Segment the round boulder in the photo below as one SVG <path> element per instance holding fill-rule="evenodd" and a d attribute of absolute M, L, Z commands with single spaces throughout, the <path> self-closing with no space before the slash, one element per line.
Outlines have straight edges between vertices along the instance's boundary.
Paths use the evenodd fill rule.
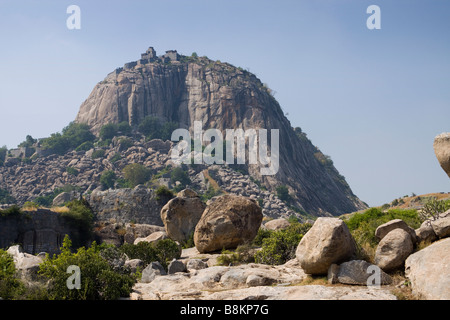
<path fill-rule="evenodd" d="M 447 174 L 450 178 L 450 133 L 443 133 L 435 137 L 433 146 L 434 148 L 435 154 L 442 168 Z"/>
<path fill-rule="evenodd" d="M 263 216 L 261 209 L 255 201 L 245 197 L 232 195 L 223 195 L 215 198 L 206 208 L 202 216 L 195 229 L 194 236 L 194 242 L 197 249 L 201 253 L 213 252 L 219 250 L 238 247 L 236 246 L 253 240 L 261 224 Z"/>
<path fill-rule="evenodd" d="M 346 225 L 343 221 L 337 218 L 320 217 L 315 222 L 311 229 L 304 235 L 297 248 L 296 253 L 296 257 L 305 273 L 316 275 L 321 274 L 327 274 L 330 264 L 343 262 L 348 260 L 355 254 L 356 250 L 355 242 Z"/>

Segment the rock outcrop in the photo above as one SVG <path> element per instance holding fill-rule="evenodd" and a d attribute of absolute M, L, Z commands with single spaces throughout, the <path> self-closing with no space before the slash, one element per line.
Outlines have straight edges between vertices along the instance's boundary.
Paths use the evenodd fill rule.
<path fill-rule="evenodd" d="M 443 133 L 435 137 L 434 142 L 434 148 L 435 154 L 438 160 L 440 165 L 442 168 L 447 174 L 450 178 L 450 133 Z"/>
<path fill-rule="evenodd" d="M 180 57 L 163 64 L 161 59 L 147 60 L 128 64 L 107 75 L 105 79 L 97 84 L 80 108 L 75 122 L 89 124 L 97 135 L 104 124 L 126 121 L 131 125 L 137 125 L 145 116 L 150 115 L 158 118 L 163 122 L 169 121 L 178 123 L 180 128 L 189 128 L 192 136 L 194 121 L 201 121 L 204 128 L 212 128 L 217 129 L 224 134 L 226 129 L 275 129 L 279 130 L 279 170 L 275 176 L 263 176 L 260 171 L 262 164 L 248 165 L 248 170 L 253 178 L 260 181 L 266 188 L 273 191 L 281 184 L 290 186 L 293 200 L 300 209 L 315 215 L 338 214 L 355 211 L 367 207 L 353 193 L 345 181 L 332 164 L 323 160 L 320 152 L 306 137 L 300 130 L 294 131 L 278 103 L 255 75 L 226 63 L 211 60 L 205 57 Z"/>
<path fill-rule="evenodd" d="M 301 266 L 306 273 L 315 275 L 318 274 L 327 274 L 329 267 L 334 263 L 340 263 L 348 260 L 356 253 L 356 244 L 347 227 L 343 221 L 337 218 L 324 218 L 322 217 L 317 219 L 311 229 L 304 235 L 299 244 L 296 251 L 296 257 L 299 261 Z"/>
<path fill-rule="evenodd" d="M 263 217 L 261 209 L 256 202 L 244 197 L 228 195 L 224 195 L 211 199 L 196 226 L 194 234 L 194 242 L 197 249 L 202 253 L 231 248 L 235 248 L 239 245 L 253 240 L 256 235 L 261 223 Z"/>

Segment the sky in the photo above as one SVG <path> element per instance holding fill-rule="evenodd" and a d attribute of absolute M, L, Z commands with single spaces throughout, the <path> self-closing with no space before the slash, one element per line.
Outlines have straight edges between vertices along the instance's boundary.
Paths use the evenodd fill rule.
<path fill-rule="evenodd" d="M 346 179 L 355 194 L 371 206 L 378 206 L 405 195 L 450 191 L 450 180 L 440 167 L 433 150 L 434 137 L 443 132 L 450 132 L 450 1 L 446 0 L 319 0 L 270 0 L 211 0 L 127 1 L 43 0 L 39 1 L 0 0 L 0 146 L 15 147 L 29 135 L 40 139 L 61 130 L 75 119 L 79 107 L 99 81 L 115 69 L 130 61 L 136 61 L 148 47 L 153 46 L 159 55 L 172 48 L 185 55 L 196 54 L 247 69 L 275 91 L 275 96 L 293 127 L 301 127 L 313 144 L 332 158 L 337 169 Z M 71 4 L 80 7 L 80 29 L 69 29 L 66 22 L 72 14 L 66 10 Z M 366 23 L 373 13 L 366 10 L 372 4 L 380 8 L 380 29 L 369 29 Z"/>

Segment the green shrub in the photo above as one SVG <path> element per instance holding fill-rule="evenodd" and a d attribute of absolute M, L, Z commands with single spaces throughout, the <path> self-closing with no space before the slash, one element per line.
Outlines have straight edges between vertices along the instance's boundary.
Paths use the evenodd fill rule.
<path fill-rule="evenodd" d="M 66 170 L 67 173 L 74 176 L 77 176 L 79 172 L 78 170 L 72 167 L 67 167 Z"/>
<path fill-rule="evenodd" d="M 92 141 L 87 141 L 83 143 L 77 147 L 76 148 L 75 150 L 78 151 L 87 151 L 95 147 L 94 146 L 94 145 Z"/>
<path fill-rule="evenodd" d="M 71 241 L 66 235 L 59 255 L 55 255 L 51 258 L 48 256 L 40 266 L 39 273 L 50 280 L 48 292 L 51 299 L 60 300 L 114 300 L 120 297 L 128 297 L 135 282 L 134 276 L 115 272 L 107 261 L 100 255 L 100 248 L 94 241 L 90 248 L 80 247 L 75 254 L 70 251 Z M 80 267 L 81 289 L 69 289 L 66 282 L 71 274 L 66 272 L 69 266 L 76 266 Z"/>
<path fill-rule="evenodd" d="M 22 282 L 17 279 L 15 275 L 16 275 L 15 265 L 12 256 L 5 251 L 0 249 L 0 296 L 4 299 L 15 299 L 19 295 L 23 294 L 25 288 Z"/>
<path fill-rule="evenodd" d="M 311 225 L 306 223 L 302 224 L 293 222 L 288 228 L 281 230 L 271 232 L 269 236 L 262 239 L 262 249 L 255 254 L 255 262 L 260 263 L 275 265 L 283 264 L 289 260 L 293 259 L 295 256 L 296 249 L 303 236 L 311 227 Z"/>
<path fill-rule="evenodd" d="M 10 194 L 8 190 L 0 188 L 0 204 L 11 204 L 16 203 L 16 199 L 12 196 Z"/>
<path fill-rule="evenodd" d="M 117 178 L 115 172 L 111 170 L 108 170 L 103 172 L 100 178 L 100 182 L 105 190 L 111 188 L 113 189 Z"/>
<path fill-rule="evenodd" d="M 129 182 L 130 187 L 134 188 L 137 185 L 146 183 L 149 179 L 151 174 L 151 171 L 147 168 L 142 165 L 137 163 L 132 163 L 134 164 L 128 164 L 122 171 L 125 179 Z"/>
<path fill-rule="evenodd" d="M 110 124 L 103 125 L 100 130 L 99 134 L 99 138 L 103 140 L 113 139 L 117 134 L 117 126 L 116 124 L 108 123 Z"/>
<path fill-rule="evenodd" d="M 50 150 L 54 153 L 62 155 L 71 149 L 75 149 L 82 145 L 83 143 L 88 142 L 92 142 L 95 140 L 95 136 L 91 133 L 90 128 L 87 124 L 83 124 L 72 122 L 66 127 L 62 129 L 62 133 L 54 133 L 49 137 L 41 140 L 41 147 L 46 150 Z"/>
<path fill-rule="evenodd" d="M 222 250 L 221 255 L 217 259 L 218 265 L 228 266 L 231 265 L 237 265 L 247 263 L 251 263 L 255 262 L 255 247 L 250 244 L 244 244 L 238 246 L 234 252 L 229 250 Z"/>
<path fill-rule="evenodd" d="M 170 189 L 163 185 L 160 185 L 155 191 L 157 201 L 158 200 L 166 199 L 168 200 L 173 198 L 174 196 L 174 194 Z"/>
<path fill-rule="evenodd" d="M 288 186 L 283 185 L 276 187 L 276 193 L 279 199 L 287 202 L 291 200 L 291 196 L 289 195 L 289 191 L 287 187 Z"/>
<path fill-rule="evenodd" d="M 142 241 L 137 244 L 133 244 L 125 243 L 119 248 L 121 252 L 125 253 L 130 259 L 138 259 L 142 260 L 145 266 L 154 261 L 159 261 L 163 267 L 167 270 L 167 266 L 172 260 L 180 257 L 180 249 L 175 241 L 168 239 L 163 239 L 165 240 L 160 240 L 155 243 L 151 243 Z"/>
<path fill-rule="evenodd" d="M 0 216 L 5 217 L 20 217 L 22 214 L 23 213 L 20 207 L 16 205 L 12 205 L 12 206 L 6 209 L 2 210 L 0 210 Z"/>
<path fill-rule="evenodd" d="M 419 228 L 422 222 L 417 211 L 413 209 L 392 209 L 384 213 L 381 209 L 375 208 L 371 208 L 361 213 L 355 213 L 348 219 L 344 221 L 347 225 L 355 240 L 360 247 L 364 247 L 366 246 L 373 247 L 377 245 L 378 241 L 375 235 L 376 228 L 382 224 L 394 219 L 401 219 L 411 227 L 414 229 Z"/>
<path fill-rule="evenodd" d="M 98 150 L 94 150 L 92 154 L 92 159 L 104 158 L 106 151 L 103 149 L 96 149 Z"/>
<path fill-rule="evenodd" d="M 427 201 L 422 209 L 421 214 L 421 218 L 425 220 L 429 219 L 433 220 L 438 218 L 439 214 L 444 212 L 450 209 L 450 200 L 441 200 L 431 199 Z"/>
<path fill-rule="evenodd" d="M 62 212 L 61 217 L 66 220 L 64 221 L 69 225 L 78 230 L 78 232 L 72 235 L 75 247 L 79 247 L 83 246 L 88 243 L 92 239 L 93 235 L 93 219 L 94 215 L 88 204 L 86 200 L 82 199 L 83 200 L 72 200 L 65 205 L 69 208 L 69 212 Z"/>

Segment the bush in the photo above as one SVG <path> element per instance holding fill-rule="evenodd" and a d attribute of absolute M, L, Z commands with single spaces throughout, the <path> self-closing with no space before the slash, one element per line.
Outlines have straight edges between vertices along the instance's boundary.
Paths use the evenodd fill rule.
<path fill-rule="evenodd" d="M 62 130 L 62 134 L 60 133 L 54 133 L 49 137 L 41 140 L 41 144 L 42 148 L 46 150 L 50 150 L 54 153 L 62 155 L 71 149 L 75 149 L 79 147 L 86 142 L 92 142 L 95 140 L 95 136 L 91 132 L 89 126 L 86 124 L 81 124 L 72 122 Z"/>
<path fill-rule="evenodd" d="M 93 148 L 94 148 L 94 146 L 93 142 L 89 141 L 83 143 L 77 147 L 76 148 L 75 150 L 78 151 L 87 151 Z"/>
<path fill-rule="evenodd" d="M 171 172 L 171 181 L 174 185 L 178 180 L 180 183 L 180 185 L 178 187 L 179 191 L 183 189 L 189 184 L 191 183 L 191 181 L 187 171 L 183 170 L 183 168 L 179 167 L 175 167 Z"/>
<path fill-rule="evenodd" d="M 94 150 L 92 154 L 92 159 L 104 158 L 106 151 L 103 149 L 96 149 L 98 150 Z"/>
<path fill-rule="evenodd" d="M 13 259 L 6 251 L 0 249 L 0 296 L 4 299 L 14 299 L 17 295 L 22 294 L 24 290 L 24 286 L 15 276 L 16 273 L 15 266 Z"/>
<path fill-rule="evenodd" d="M 133 188 L 138 185 L 146 183 L 149 179 L 151 174 L 151 171 L 142 165 L 141 164 L 133 163 L 134 164 L 129 164 L 123 169 L 123 173 L 124 177 L 129 183 L 130 187 Z"/>
<path fill-rule="evenodd" d="M 141 259 L 144 263 L 144 267 L 154 261 L 159 261 L 166 271 L 168 265 L 172 260 L 180 257 L 180 249 L 176 242 L 170 239 L 163 239 L 165 240 L 160 240 L 155 243 L 151 243 L 142 241 L 137 244 L 133 244 L 125 243 L 119 248 L 121 252 L 125 253 L 130 259 Z"/>
<path fill-rule="evenodd" d="M 246 263 L 251 263 L 255 262 L 254 246 L 248 244 L 244 244 L 238 246 L 234 252 L 232 252 L 229 250 L 223 250 L 221 254 L 217 259 L 218 265 L 228 266 L 231 265 L 236 265 Z"/>
<path fill-rule="evenodd" d="M 51 258 L 48 256 L 40 266 L 39 273 L 50 280 L 49 288 L 48 292 L 51 299 L 62 300 L 112 300 L 128 296 L 132 290 L 135 279 L 132 275 L 116 273 L 106 260 L 100 255 L 100 248 L 94 241 L 90 248 L 80 247 L 75 254 L 70 252 L 71 242 L 67 234 L 63 242 L 63 246 L 59 255 L 55 255 Z M 77 266 L 80 268 L 81 280 L 81 289 L 69 289 L 67 285 L 67 281 L 71 274 L 66 272 L 69 266 Z"/>
<path fill-rule="evenodd" d="M 393 219 L 401 219 L 411 227 L 414 229 L 419 228 L 422 222 L 423 222 L 416 210 L 396 209 L 392 209 L 384 213 L 381 209 L 375 208 L 371 208 L 361 213 L 354 213 L 349 219 L 344 220 L 356 242 L 358 248 L 363 256 L 367 256 L 366 259 L 371 260 L 371 254 L 373 254 L 378 243 L 378 240 L 375 236 L 375 232 L 377 227 Z"/>
<path fill-rule="evenodd" d="M 306 223 L 302 224 L 293 222 L 287 229 L 270 232 L 269 236 L 262 239 L 262 249 L 255 254 L 255 260 L 257 263 L 261 263 L 273 265 L 283 264 L 292 259 L 295 258 L 295 253 L 298 245 L 303 236 L 311 227 L 311 225 Z"/>
<path fill-rule="evenodd" d="M 74 200 L 67 203 L 66 207 L 70 208 L 68 212 L 62 212 L 61 217 L 66 220 L 64 221 L 69 225 L 77 229 L 78 233 L 72 235 L 74 241 L 75 247 L 80 247 L 88 243 L 92 239 L 93 231 L 93 219 L 94 215 L 87 202 L 88 201 L 82 200 Z"/>
<path fill-rule="evenodd" d="M 116 124 L 108 123 L 110 124 L 103 125 L 100 130 L 99 134 L 99 138 L 103 140 L 113 139 L 117 134 L 117 126 Z"/>
<path fill-rule="evenodd" d="M 105 190 L 110 188 L 113 189 L 117 178 L 115 172 L 111 170 L 109 170 L 103 172 L 100 178 L 100 182 Z"/>
<path fill-rule="evenodd" d="M 160 185 L 155 191 L 156 196 L 157 194 L 157 200 L 161 200 L 163 198 L 168 200 L 173 198 L 174 196 L 174 194 L 170 189 L 163 185 Z"/>
<path fill-rule="evenodd" d="M 450 200 L 443 200 L 429 199 L 431 200 L 427 201 L 422 209 L 421 214 L 421 218 L 425 220 L 428 219 L 434 220 L 438 218 L 440 213 L 442 213 L 450 209 Z"/>
<path fill-rule="evenodd" d="M 66 170 L 67 173 L 74 176 L 77 176 L 79 172 L 78 170 L 72 167 L 67 167 Z"/>
<path fill-rule="evenodd" d="M 16 203 L 16 199 L 12 196 L 10 194 L 8 190 L 0 188 L 0 204 L 12 204 Z"/>
<path fill-rule="evenodd" d="M 289 191 L 287 187 L 288 186 L 283 185 L 282 186 L 278 186 L 276 189 L 276 192 L 279 199 L 283 201 L 290 201 L 291 199 L 290 194 L 289 196 Z"/>

